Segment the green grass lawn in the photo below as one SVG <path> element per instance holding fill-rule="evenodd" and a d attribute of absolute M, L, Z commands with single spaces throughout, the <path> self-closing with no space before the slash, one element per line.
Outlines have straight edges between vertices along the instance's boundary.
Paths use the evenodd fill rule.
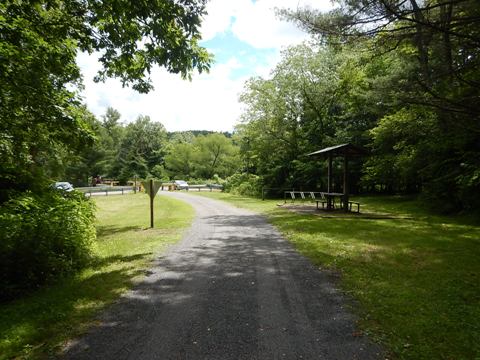
<path fill-rule="evenodd" d="M 143 194 L 94 197 L 97 207 L 97 240 L 94 250 L 97 259 L 91 266 L 75 276 L 60 283 L 37 292 L 23 299 L 0 306 L 0 359 L 19 358 L 45 358 L 57 351 L 61 345 L 70 338 L 79 334 L 90 325 L 95 314 L 117 298 L 143 276 L 148 268 L 154 255 L 162 251 L 168 245 L 180 239 L 183 230 L 192 222 L 194 211 L 189 205 L 174 199 L 157 196 L 155 200 L 155 229 L 149 229 L 149 197 Z"/>
<path fill-rule="evenodd" d="M 341 274 L 341 287 L 358 302 L 354 310 L 360 317 L 360 327 L 363 331 L 384 344 L 392 352 L 393 358 L 408 359 L 480 359 L 480 225 L 469 218 L 431 216 L 415 200 L 398 197 L 369 197 L 357 198 L 361 203 L 363 212 L 387 213 L 399 217 L 391 219 L 369 219 L 353 216 L 346 218 L 323 218 L 313 215 L 299 215 L 275 206 L 283 201 L 266 201 L 220 193 L 201 193 L 201 195 L 227 201 L 237 206 L 247 208 L 267 214 L 269 218 L 294 245 L 300 251 L 321 267 L 333 268 Z"/>

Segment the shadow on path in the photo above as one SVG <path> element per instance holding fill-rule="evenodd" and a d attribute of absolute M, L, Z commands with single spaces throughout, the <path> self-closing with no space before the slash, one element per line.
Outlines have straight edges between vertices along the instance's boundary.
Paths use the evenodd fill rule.
<path fill-rule="evenodd" d="M 198 215 L 190 231 L 181 243 L 159 259 L 147 278 L 115 306 L 102 316 L 100 326 L 93 328 L 84 338 L 73 341 L 65 351 L 65 357 L 73 359 L 308 359 L 377 359 L 382 350 L 355 332 L 355 320 L 344 307 L 345 302 L 327 274 L 319 271 L 300 255 L 260 216 L 206 199 L 183 195 L 196 208 Z"/>

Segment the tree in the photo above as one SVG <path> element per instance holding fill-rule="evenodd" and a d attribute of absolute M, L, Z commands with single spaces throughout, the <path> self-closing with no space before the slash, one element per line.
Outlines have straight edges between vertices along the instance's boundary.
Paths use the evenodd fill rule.
<path fill-rule="evenodd" d="M 103 160 L 104 172 L 100 172 L 96 174 L 90 174 L 94 176 L 97 175 L 108 176 L 106 177 L 117 178 L 119 170 L 115 160 L 120 150 L 120 147 L 125 134 L 125 129 L 120 122 L 121 114 L 116 110 L 110 107 L 108 107 L 106 113 L 102 117 L 102 130 L 98 137 L 100 138 L 97 145 L 103 147 L 105 150 L 105 156 Z"/>
<path fill-rule="evenodd" d="M 117 144 L 121 141 L 123 134 L 123 129 L 120 123 L 121 115 L 117 110 L 109 106 L 106 111 L 105 115 L 102 116 L 102 125 L 105 129 L 110 139 L 113 144 Z M 112 147 L 114 146 L 109 146 Z"/>
<path fill-rule="evenodd" d="M 75 186 L 89 186 L 91 177 L 99 175 L 105 175 L 110 165 L 110 160 L 112 156 L 112 145 L 108 134 L 101 122 L 96 119 L 85 107 L 85 113 L 89 115 L 85 120 L 92 133 L 93 140 L 75 152 L 71 151 L 64 151 L 62 165 L 63 170 L 58 178 L 67 179 Z"/>
<path fill-rule="evenodd" d="M 219 133 L 214 133 L 205 136 L 201 135 L 197 137 L 194 143 L 195 151 L 195 166 L 197 176 L 206 179 L 211 179 L 214 175 L 225 176 L 232 174 L 236 168 L 236 157 L 238 149 L 233 145 L 232 140 Z"/>
<path fill-rule="evenodd" d="M 171 144 L 184 143 L 193 143 L 196 135 L 191 131 L 180 131 L 178 132 L 168 133 L 169 139 Z"/>
<path fill-rule="evenodd" d="M 86 186 L 90 185 L 91 178 L 98 176 L 116 178 L 120 170 L 116 162 L 116 158 L 120 148 L 124 133 L 124 128 L 119 122 L 121 116 L 119 112 L 112 108 L 108 108 L 105 115 L 102 116 L 102 121 L 97 120 L 85 107 L 85 113 L 90 115 L 85 119 L 93 135 L 93 141 L 75 152 L 61 152 L 63 170 L 58 176 L 69 180 L 76 186 Z"/>
<path fill-rule="evenodd" d="M 403 71 L 392 74 L 395 78 L 393 82 L 386 85 L 391 89 L 394 84 L 397 101 L 401 106 L 418 105 L 428 107 L 437 112 L 440 121 L 446 124 L 453 131 L 465 129 L 479 133 L 478 122 L 480 115 L 480 25 L 480 4 L 474 0 L 430 0 L 419 2 L 415 0 L 397 1 L 374 0 L 366 2 L 358 0 L 345 2 L 338 1 L 340 7 L 325 14 L 312 9 L 303 9 L 296 11 L 282 11 L 283 15 L 329 43 L 343 44 L 362 42 L 371 52 L 373 57 L 393 53 L 393 56 L 402 60 Z"/>
<path fill-rule="evenodd" d="M 120 145 L 120 149 L 117 155 L 117 166 L 119 174 L 119 179 L 124 182 L 135 175 L 141 178 L 147 178 L 150 174 L 151 170 L 157 165 L 162 165 L 164 162 L 164 157 L 166 152 L 167 140 L 167 134 L 163 124 L 156 122 L 152 122 L 148 116 L 139 116 L 135 122 L 127 125 L 125 129 L 125 134 Z"/>
<path fill-rule="evenodd" d="M 250 169 L 262 177 L 266 186 L 276 188 L 306 186 L 314 189 L 321 184 L 323 166 L 304 155 L 320 148 L 344 142 L 352 142 L 363 146 L 366 142 L 365 132 L 373 126 L 376 118 L 367 104 L 366 99 L 360 96 L 360 89 L 368 88 L 365 65 L 356 54 L 347 48 L 339 50 L 332 47 L 312 44 L 304 44 L 286 49 L 282 54 L 282 60 L 273 71 L 270 79 L 253 78 L 247 83 L 241 99 L 246 105 L 246 110 L 242 116 L 243 124 L 237 127 L 242 156 Z"/>
<path fill-rule="evenodd" d="M 383 117 L 379 122 L 370 132 L 373 139 L 372 147 L 374 155 L 366 162 L 364 182 L 372 186 L 379 185 L 383 186 L 385 190 L 391 193 L 406 192 L 420 192 L 425 178 L 428 178 L 429 165 L 431 159 L 425 155 L 432 152 L 430 148 L 433 144 L 430 138 L 439 135 L 436 126 L 436 115 L 432 112 L 426 112 L 423 108 L 413 107 L 403 109 L 393 114 Z"/>
<path fill-rule="evenodd" d="M 194 155 L 195 150 L 193 144 L 184 142 L 174 142 L 170 147 L 169 152 L 165 158 L 165 166 L 170 174 L 174 178 L 181 178 L 188 179 L 194 175 L 195 160 Z"/>
<path fill-rule="evenodd" d="M 222 133 L 218 133 L 206 131 L 196 131 L 194 132 L 179 132 L 172 135 L 170 142 L 168 153 L 165 158 L 165 167 L 169 173 L 173 178 L 183 178 L 187 179 L 194 178 L 211 179 L 216 175 L 223 177 L 233 174 L 238 169 L 238 146 L 234 144 L 233 140 Z"/>
<path fill-rule="evenodd" d="M 444 1 L 430 0 L 420 2 L 416 0 L 398 1 L 375 0 L 369 1 L 353 0 L 355 1 L 337 1 L 340 7 L 325 14 L 309 8 L 293 11 L 282 11 L 283 16 L 294 21 L 312 33 L 321 35 L 325 41 L 342 44 L 363 41 L 375 51 L 375 55 L 408 47 L 411 61 L 415 66 L 417 84 L 430 95 L 421 101 L 427 105 L 440 108 L 444 111 L 457 112 L 478 116 L 480 107 L 469 102 L 474 98 L 478 98 L 479 84 L 471 81 L 471 76 L 478 77 L 480 39 L 479 19 L 480 5 L 476 0 L 448 0 Z M 450 89 L 453 81 L 458 88 L 457 99 L 451 98 Z M 444 87 L 446 80 L 449 86 Z"/>

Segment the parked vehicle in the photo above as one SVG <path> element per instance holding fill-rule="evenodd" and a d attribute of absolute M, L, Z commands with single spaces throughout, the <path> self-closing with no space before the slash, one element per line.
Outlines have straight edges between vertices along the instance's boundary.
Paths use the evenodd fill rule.
<path fill-rule="evenodd" d="M 187 182 L 183 180 L 175 180 L 174 183 L 176 189 L 179 190 L 188 190 L 189 188 L 189 186 Z"/>
<path fill-rule="evenodd" d="M 73 186 L 71 183 L 67 182 L 55 182 L 55 183 L 51 185 L 54 189 L 61 190 L 66 192 L 70 192 L 74 190 Z"/>

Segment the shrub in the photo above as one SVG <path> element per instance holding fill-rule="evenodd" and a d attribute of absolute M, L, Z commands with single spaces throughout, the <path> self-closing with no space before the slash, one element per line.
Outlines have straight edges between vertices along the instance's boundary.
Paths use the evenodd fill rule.
<path fill-rule="evenodd" d="M 262 187 L 262 181 L 260 177 L 256 175 L 250 174 L 239 174 L 237 173 L 227 178 L 224 186 L 224 190 L 231 193 L 240 195 L 253 196 L 260 196 Z"/>
<path fill-rule="evenodd" d="M 95 238 L 94 215 L 94 204 L 82 194 L 75 192 L 63 194 L 57 191 L 52 190 L 40 195 L 36 195 L 28 192 L 18 195 L 2 205 L 0 212 L 0 284 L 2 300 L 12 298 L 79 269 L 87 264 L 90 257 L 91 245 Z"/>

